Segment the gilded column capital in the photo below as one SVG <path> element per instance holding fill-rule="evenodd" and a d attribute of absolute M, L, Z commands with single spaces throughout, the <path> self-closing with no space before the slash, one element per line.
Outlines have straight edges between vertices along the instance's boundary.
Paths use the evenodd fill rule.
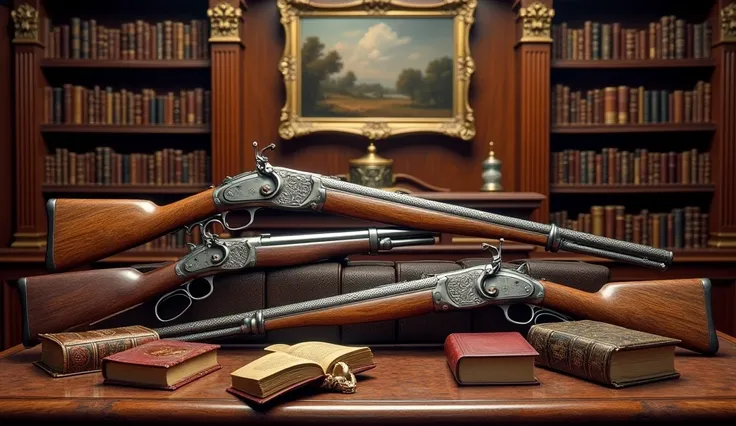
<path fill-rule="evenodd" d="M 520 42 L 552 42 L 551 33 L 551 21 L 555 14 L 554 9 L 548 7 L 544 4 L 537 1 L 526 7 L 519 8 L 518 16 L 522 22 L 521 35 Z"/>
<path fill-rule="evenodd" d="M 721 32 L 721 40 L 726 41 L 736 41 L 736 2 L 733 2 L 723 8 L 720 12 Z"/>
<path fill-rule="evenodd" d="M 225 2 L 223 2 L 207 10 L 207 15 L 210 20 L 210 42 L 240 42 L 240 26 L 242 19 L 242 9 Z"/>
<path fill-rule="evenodd" d="M 14 36 L 13 43 L 36 43 L 40 44 L 39 33 L 39 13 L 34 7 L 26 3 L 22 3 L 14 10 L 10 12 L 14 23 Z"/>

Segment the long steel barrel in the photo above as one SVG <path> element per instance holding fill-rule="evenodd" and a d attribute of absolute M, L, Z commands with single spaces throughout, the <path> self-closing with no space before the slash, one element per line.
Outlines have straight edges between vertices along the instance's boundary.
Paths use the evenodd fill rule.
<path fill-rule="evenodd" d="M 673 256 L 671 251 L 660 249 L 653 247 L 576 231 L 551 225 L 517 218 L 420 198 L 409 195 L 372 188 L 322 176 L 321 181 L 325 187 L 354 194 L 381 199 L 387 201 L 482 221 L 544 235 L 548 237 L 545 249 L 552 252 L 559 250 L 607 258 L 637 265 L 664 270 L 671 264 Z"/>

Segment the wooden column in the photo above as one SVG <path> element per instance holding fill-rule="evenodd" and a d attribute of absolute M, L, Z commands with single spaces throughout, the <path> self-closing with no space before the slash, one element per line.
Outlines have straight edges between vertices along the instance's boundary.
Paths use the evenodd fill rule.
<path fill-rule="evenodd" d="M 709 245 L 715 247 L 736 247 L 736 3 L 732 0 L 719 0 L 713 23 L 714 44 L 712 53 L 716 62 L 712 83 L 713 118 L 717 126 L 711 152 L 712 174 L 716 188 L 710 212 L 710 236 Z"/>
<path fill-rule="evenodd" d="M 212 183 L 216 185 L 226 177 L 234 175 L 244 171 L 241 163 L 243 144 L 248 141 L 243 141 L 243 102 L 242 97 L 243 71 L 242 67 L 243 47 L 243 12 L 247 5 L 241 0 L 210 0 L 210 7 L 207 12 L 210 22 L 211 64 L 212 124 L 211 144 L 212 172 Z"/>
<path fill-rule="evenodd" d="M 523 192 L 537 192 L 549 196 L 550 104 L 550 75 L 551 37 L 551 23 L 554 13 L 551 0 L 516 0 L 513 6 L 517 16 L 516 31 L 518 41 L 515 46 L 517 109 L 517 170 L 516 174 L 517 190 Z M 534 220 L 547 223 L 549 215 L 549 202 L 545 199 L 537 211 Z"/>
<path fill-rule="evenodd" d="M 24 247 L 43 248 L 46 243 L 46 219 L 42 189 L 44 157 L 45 153 L 40 128 L 43 101 L 42 82 L 40 63 L 43 53 L 43 47 L 40 41 L 40 0 L 16 0 L 11 14 L 14 28 L 14 45 L 15 125 L 16 225 L 12 247 Z"/>

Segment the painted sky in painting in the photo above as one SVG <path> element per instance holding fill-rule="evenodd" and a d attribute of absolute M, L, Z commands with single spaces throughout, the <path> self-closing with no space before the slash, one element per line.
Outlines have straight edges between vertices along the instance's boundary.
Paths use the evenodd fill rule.
<path fill-rule="evenodd" d="M 338 77 L 349 71 L 353 71 L 357 77 L 358 83 L 379 83 L 393 89 L 401 69 L 412 68 L 424 71 L 429 62 L 443 56 L 453 57 L 453 23 L 451 18 L 385 18 L 358 18 L 346 17 L 312 18 L 304 17 L 301 21 L 300 47 L 308 36 L 318 36 L 325 45 L 325 53 L 336 49 L 343 59 L 344 66 Z"/>

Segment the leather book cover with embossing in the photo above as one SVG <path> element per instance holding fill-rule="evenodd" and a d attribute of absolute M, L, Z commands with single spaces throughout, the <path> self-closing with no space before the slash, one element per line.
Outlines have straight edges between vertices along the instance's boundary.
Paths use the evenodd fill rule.
<path fill-rule="evenodd" d="M 108 356 L 102 360 L 102 371 L 105 384 L 112 384 L 161 389 L 174 390 L 221 368 L 217 358 L 217 349 L 221 346 L 214 344 L 210 344 L 169 340 L 160 340 L 147 343 L 131 349 Z"/>
<path fill-rule="evenodd" d="M 487 333 L 451 333 L 445 340 L 444 347 L 448 365 L 457 382 L 462 385 L 535 384 L 539 383 L 534 374 L 534 360 L 538 353 L 519 332 L 489 332 Z"/>
<path fill-rule="evenodd" d="M 101 371 L 101 360 L 110 355 L 133 348 L 148 342 L 158 340 L 159 336 L 154 330 L 141 326 L 136 325 L 116 328 L 76 332 L 70 332 L 39 334 L 39 339 L 41 343 L 41 359 L 32 363 L 53 377 L 62 377 Z"/>
<path fill-rule="evenodd" d="M 680 376 L 674 367 L 675 349 L 680 340 L 634 330 L 602 322 L 587 320 L 540 324 L 531 326 L 526 338 L 539 353 L 535 361 L 536 365 L 598 383 L 617 388 L 676 378 Z"/>

